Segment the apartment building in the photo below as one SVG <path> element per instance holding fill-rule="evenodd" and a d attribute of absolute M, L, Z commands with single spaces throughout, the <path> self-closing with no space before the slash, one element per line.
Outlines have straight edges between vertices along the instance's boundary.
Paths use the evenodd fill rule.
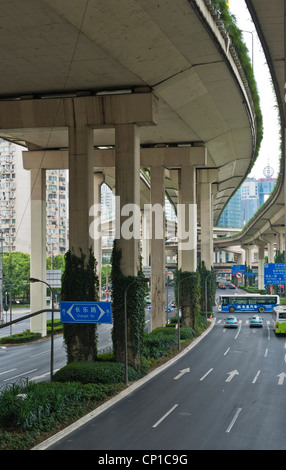
<path fill-rule="evenodd" d="M 22 159 L 22 151 L 26 149 L 13 143 L 0 139 L 0 230 L 3 240 L 3 251 L 10 252 L 19 251 L 31 254 L 31 226 L 30 221 L 31 217 L 30 190 L 30 172 L 23 168 Z M 67 170 L 50 170 L 46 172 L 47 187 L 46 191 L 47 249 L 47 256 L 55 255 L 66 252 L 68 248 L 68 174 Z"/>

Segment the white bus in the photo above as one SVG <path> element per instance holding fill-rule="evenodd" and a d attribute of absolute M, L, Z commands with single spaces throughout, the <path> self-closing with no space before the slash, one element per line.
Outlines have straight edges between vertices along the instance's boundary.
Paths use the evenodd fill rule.
<path fill-rule="evenodd" d="M 272 319 L 273 329 L 276 334 L 286 334 L 286 305 L 280 305 L 276 307 L 274 307 L 272 314 Z"/>

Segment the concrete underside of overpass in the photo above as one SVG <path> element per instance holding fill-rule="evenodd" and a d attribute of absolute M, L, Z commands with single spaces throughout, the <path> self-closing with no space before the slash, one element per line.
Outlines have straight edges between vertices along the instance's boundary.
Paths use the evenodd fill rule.
<path fill-rule="evenodd" d="M 93 173 L 100 171 L 124 202 L 140 203 L 140 155 L 145 150 L 160 160 L 156 167 L 157 184 L 153 185 L 153 201 L 164 196 L 158 189 L 165 184 L 174 203 L 179 200 L 196 205 L 195 188 L 197 175 L 201 184 L 212 184 L 208 197 L 212 202 L 212 222 L 216 224 L 223 207 L 246 176 L 253 162 L 256 145 L 256 117 L 248 85 L 233 47 L 218 16 L 208 0 L 157 0 L 154 7 L 154 0 L 89 0 L 81 2 L 73 0 L 15 0 L 1 4 L 2 27 L 0 33 L 2 49 L 1 60 L 0 111 L 0 136 L 24 146 L 39 159 L 31 170 L 32 192 L 31 199 L 34 225 L 32 233 L 42 233 L 40 242 L 36 237 L 31 242 L 34 261 L 38 257 L 44 258 L 43 227 L 43 180 L 44 160 L 58 151 L 66 152 L 70 177 L 70 245 L 76 248 L 82 247 L 86 251 L 90 243 L 88 210 L 94 199 Z M 94 152 L 101 147 L 115 150 L 115 170 L 103 160 L 110 154 L 103 152 L 102 161 L 94 161 Z M 126 274 L 132 274 L 136 268 L 136 247 L 121 241 L 126 257 L 133 256 L 132 267 L 126 266 Z M 176 150 L 190 149 L 189 157 L 183 163 L 178 160 Z M 205 170 L 217 171 L 210 181 L 202 174 Z M 42 263 L 34 277 L 43 277 L 44 271 Z M 164 288 L 160 286 L 160 303 L 164 302 Z M 202 224 L 202 212 L 198 212 L 197 223 Z M 201 159 L 195 160 L 196 151 L 202 151 Z M 169 154 L 161 158 L 162 147 Z M 164 274 L 157 273 L 161 285 Z"/>
<path fill-rule="evenodd" d="M 2 5 L 3 26 L 0 33 L 2 47 L 0 101 L 0 136 L 24 144 L 30 149 L 69 148 L 67 121 L 58 125 L 59 100 L 54 106 L 43 105 L 43 101 L 64 97 L 75 103 L 76 99 L 113 92 L 124 93 L 151 90 L 158 99 L 158 112 L 155 125 L 149 126 L 140 125 L 140 145 L 206 145 L 208 152 L 207 167 L 219 169 L 214 207 L 215 222 L 228 199 L 247 174 L 254 153 L 255 135 L 252 104 L 236 65 L 227 37 L 222 32 L 217 19 L 213 17 L 203 1 L 179 0 L 175 2 L 159 0 L 155 9 L 153 0 L 121 0 L 119 8 L 114 8 L 114 1 L 90 0 L 86 2 L 54 0 L 16 0 Z M 115 131 L 111 122 L 105 125 L 97 123 L 93 133 L 93 146 L 115 146 Z M 39 118 L 39 113 L 45 114 L 45 119 Z"/>

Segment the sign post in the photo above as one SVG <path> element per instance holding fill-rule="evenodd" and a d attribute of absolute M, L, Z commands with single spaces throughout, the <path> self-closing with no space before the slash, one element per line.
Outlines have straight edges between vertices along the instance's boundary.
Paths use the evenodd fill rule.
<path fill-rule="evenodd" d="M 67 301 L 61 301 L 60 304 L 60 314 L 62 323 L 87 323 L 85 324 L 97 323 L 112 324 L 112 304 L 109 302 L 68 301 Z"/>

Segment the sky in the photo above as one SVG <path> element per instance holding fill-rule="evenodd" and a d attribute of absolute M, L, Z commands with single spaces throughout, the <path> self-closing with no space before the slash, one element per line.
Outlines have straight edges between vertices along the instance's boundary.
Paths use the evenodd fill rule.
<path fill-rule="evenodd" d="M 248 176 L 258 178 L 264 177 L 263 171 L 266 166 L 271 166 L 274 171 L 273 177 L 277 177 L 279 172 L 280 143 L 279 120 L 276 100 L 272 85 L 271 78 L 261 44 L 256 33 L 255 28 L 247 8 L 244 0 L 229 0 L 230 11 L 236 18 L 238 27 L 243 31 L 248 31 L 243 33 L 243 38 L 249 51 L 250 58 L 253 57 L 254 73 L 259 93 L 261 110 L 262 110 L 264 135 L 261 145 L 259 155 L 255 164 L 251 172 Z M 252 46 L 252 38 L 253 40 L 253 49 Z"/>

